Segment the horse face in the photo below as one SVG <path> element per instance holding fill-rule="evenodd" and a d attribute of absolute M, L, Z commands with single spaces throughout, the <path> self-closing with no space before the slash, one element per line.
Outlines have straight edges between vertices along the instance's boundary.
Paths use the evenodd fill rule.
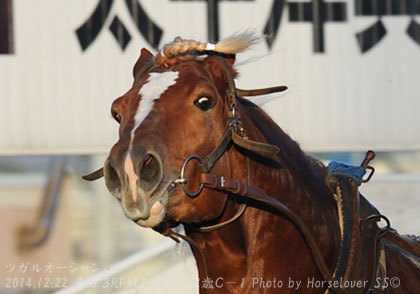
<path fill-rule="evenodd" d="M 222 136 L 227 118 L 226 103 L 223 98 L 227 85 L 220 60 L 214 56 L 199 60 L 184 61 L 174 65 L 170 68 L 155 67 L 147 73 L 138 76 L 137 72 L 143 68 L 152 57 L 150 53 L 143 50 L 134 70 L 135 81 L 133 86 L 126 94 L 114 101 L 111 112 L 120 125 L 119 132 L 119 141 L 113 146 L 104 166 L 104 172 L 107 187 L 112 194 L 120 200 L 124 213 L 139 225 L 147 227 L 182 222 L 190 223 L 213 220 L 222 213 L 227 197 L 220 193 L 205 190 L 195 199 L 190 198 L 177 186 L 172 182 L 179 177 L 181 165 L 188 156 L 196 153 L 203 158 L 213 150 Z M 197 190 L 200 170 L 198 165 L 190 164 L 186 172 L 189 190 Z M 225 172 L 229 169 L 227 159 L 223 158 L 216 164 L 215 169 Z"/>

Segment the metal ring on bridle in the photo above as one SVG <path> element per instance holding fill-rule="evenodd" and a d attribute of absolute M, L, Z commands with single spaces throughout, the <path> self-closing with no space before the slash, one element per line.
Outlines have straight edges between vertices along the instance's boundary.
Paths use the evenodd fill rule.
<path fill-rule="evenodd" d="M 180 178 L 183 190 L 188 196 L 193 198 L 199 195 L 202 191 L 204 187 L 204 184 L 202 183 L 201 182 L 200 186 L 196 192 L 190 192 L 187 188 L 186 186 L 187 180 L 184 176 L 186 167 L 190 161 L 194 159 L 198 161 L 200 164 L 201 165 L 203 164 L 203 160 L 199 156 L 194 154 L 194 155 L 189 156 L 184 162 L 181 169 Z"/>

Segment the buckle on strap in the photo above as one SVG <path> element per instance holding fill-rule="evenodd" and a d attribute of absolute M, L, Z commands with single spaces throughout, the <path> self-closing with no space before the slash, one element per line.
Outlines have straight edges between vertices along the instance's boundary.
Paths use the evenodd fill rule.
<path fill-rule="evenodd" d="M 224 176 L 221 176 L 220 180 L 221 184 L 222 189 L 223 188 L 226 182 Z"/>

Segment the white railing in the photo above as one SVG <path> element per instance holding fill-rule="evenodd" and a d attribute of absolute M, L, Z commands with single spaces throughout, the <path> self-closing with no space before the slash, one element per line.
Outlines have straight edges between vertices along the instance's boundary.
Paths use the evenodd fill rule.
<path fill-rule="evenodd" d="M 149 248 L 140 251 L 128 256 L 112 265 L 106 269 L 101 270 L 94 274 L 78 282 L 67 287 L 54 292 L 54 294 L 71 294 L 80 293 L 85 290 L 89 289 L 94 286 L 105 280 L 115 276 L 121 273 L 126 271 L 131 268 L 147 261 L 156 257 L 163 253 L 175 248 L 176 244 L 172 239 L 166 239 L 155 245 Z"/>

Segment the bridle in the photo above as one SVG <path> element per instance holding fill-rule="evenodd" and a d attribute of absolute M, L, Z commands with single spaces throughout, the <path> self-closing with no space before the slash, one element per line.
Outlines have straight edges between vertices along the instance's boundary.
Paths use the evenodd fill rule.
<path fill-rule="evenodd" d="M 226 98 L 227 96 L 229 106 L 228 121 L 221 139 L 212 152 L 203 159 L 199 156 L 195 154 L 188 157 L 184 162 L 181 168 L 180 177 L 174 183 L 181 184 L 184 191 L 188 196 L 193 198 L 199 195 L 202 191 L 204 187 L 204 183 L 201 183 L 197 191 L 193 192 L 189 191 L 186 186 L 185 170 L 189 162 L 196 159 L 200 164 L 202 173 L 208 173 L 214 165 L 227 150 L 229 146 L 232 142 L 236 145 L 278 163 L 282 166 L 283 162 L 278 156 L 280 150 L 278 146 L 270 144 L 253 141 L 249 139 L 241 121 L 237 105 L 237 96 L 241 93 L 245 93 L 249 96 L 253 96 L 285 91 L 287 87 L 283 86 L 254 90 L 241 90 L 236 88 L 233 76 L 224 58 L 219 57 L 219 59 L 223 65 L 225 75 L 228 80 L 228 87 L 226 91 Z"/>
<path fill-rule="evenodd" d="M 237 106 L 237 97 L 239 94 L 249 96 L 254 96 L 285 91 L 288 87 L 282 86 L 252 90 L 245 90 L 237 89 L 231 72 L 223 57 L 218 58 L 223 65 L 225 76 L 228 81 L 228 87 L 226 91 L 229 106 L 228 121 L 221 139 L 212 152 L 203 159 L 197 154 L 189 155 L 182 165 L 179 178 L 174 181 L 175 184 L 180 184 L 185 194 L 192 198 L 197 197 L 203 190 L 205 186 L 209 188 L 214 185 L 215 178 L 209 173 L 215 164 L 224 154 L 232 143 L 245 149 L 276 162 L 281 165 L 282 164 L 277 155 L 280 149 L 274 145 L 253 141 L 248 138 L 239 114 Z M 198 161 L 201 168 L 201 180 L 199 188 L 195 191 L 191 192 L 187 187 L 188 180 L 185 176 L 185 172 L 188 164 L 194 160 Z M 245 198 L 245 203 L 241 204 L 238 210 L 232 218 L 217 224 L 209 226 L 193 227 L 193 230 L 201 232 L 208 232 L 220 229 L 238 219 L 244 212 L 246 208 L 248 198 Z M 249 157 L 246 157 L 247 181 L 247 185 L 250 186 L 251 169 Z M 223 176 L 220 176 L 220 188 L 226 188 L 233 183 Z"/>

